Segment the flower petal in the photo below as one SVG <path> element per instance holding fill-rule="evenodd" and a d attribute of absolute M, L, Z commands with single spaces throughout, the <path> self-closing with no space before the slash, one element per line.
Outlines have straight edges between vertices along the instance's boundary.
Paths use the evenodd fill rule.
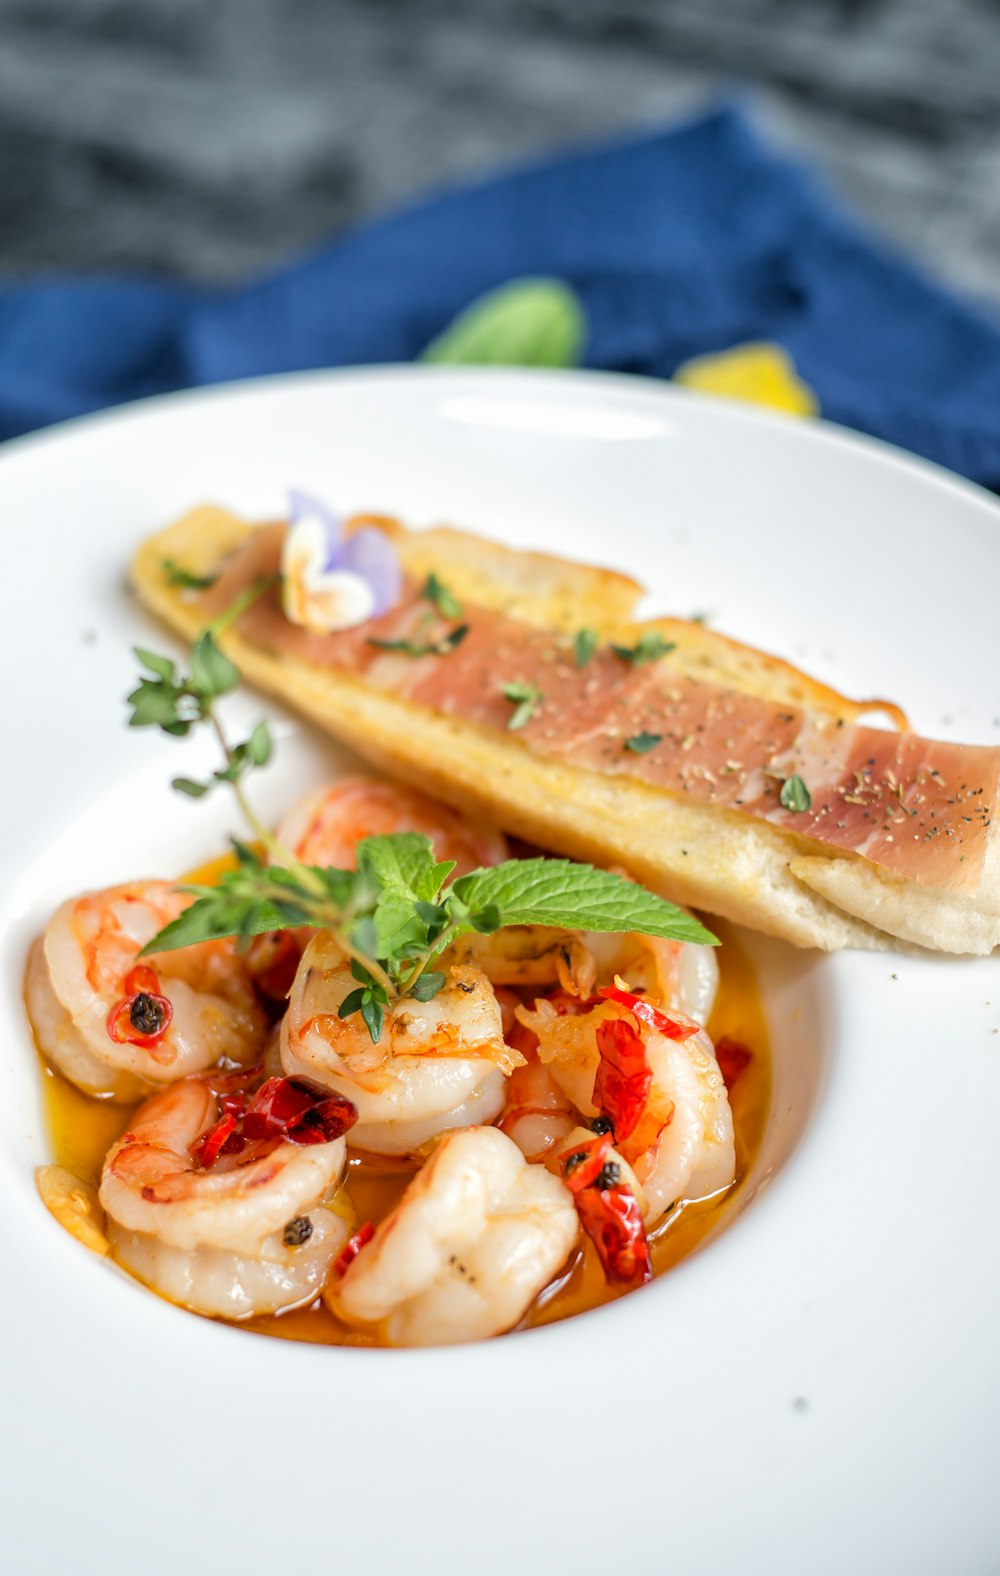
<path fill-rule="evenodd" d="M 398 601 L 402 590 L 402 573 L 397 554 L 392 542 L 384 533 L 373 527 L 362 527 L 347 538 L 337 555 L 337 567 L 361 575 L 371 588 L 374 600 L 372 614 L 377 615 L 388 610 Z"/>
<path fill-rule="evenodd" d="M 297 535 L 308 524 L 310 541 L 322 541 L 324 545 L 323 559 L 316 567 L 321 570 L 332 568 L 344 533 L 343 519 L 337 515 L 320 499 L 299 489 L 289 489 L 289 535 Z"/>

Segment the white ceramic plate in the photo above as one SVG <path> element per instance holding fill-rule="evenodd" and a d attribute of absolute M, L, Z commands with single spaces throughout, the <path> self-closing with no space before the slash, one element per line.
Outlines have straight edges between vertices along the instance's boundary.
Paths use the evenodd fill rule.
<path fill-rule="evenodd" d="M 924 731 L 1000 743 L 995 657 L 1000 511 L 988 496 L 879 445 L 624 378 L 406 370 L 282 379 L 147 404 L 10 445 L 0 456 L 4 874 L 0 920 L 0 1240 L 5 1371 L 0 1562 L 14 1572 L 269 1572 L 298 1567 L 366 1574 L 653 1571 L 982 1573 L 1000 1566 L 996 1508 L 998 1256 L 994 1198 L 1000 1094 L 1000 981 L 996 964 L 863 955 L 823 958 L 761 943 L 757 950 L 776 1047 L 776 1106 L 751 1205 L 728 1232 L 645 1293 L 557 1327 L 469 1348 L 411 1353 L 334 1351 L 254 1338 L 174 1310 L 80 1248 L 49 1219 L 34 1193 L 33 1167 L 46 1158 L 35 1067 L 19 998 L 26 943 L 66 893 L 131 875 L 171 873 L 217 850 L 233 817 L 222 797 L 197 808 L 169 793 L 172 772 L 197 770 L 197 747 L 123 729 L 133 640 L 164 642 L 124 589 L 123 567 L 140 537 L 205 498 L 260 516 L 279 510 L 289 483 L 316 490 L 340 505 L 398 512 L 414 524 L 449 519 L 512 541 L 616 564 L 647 580 L 661 609 L 716 614 L 726 630 L 793 658 L 850 692 L 892 694 Z M 286 717 L 264 804 L 272 814 L 331 764 L 332 748 Z M 249 718 L 264 708 L 251 694 L 233 701 Z"/>

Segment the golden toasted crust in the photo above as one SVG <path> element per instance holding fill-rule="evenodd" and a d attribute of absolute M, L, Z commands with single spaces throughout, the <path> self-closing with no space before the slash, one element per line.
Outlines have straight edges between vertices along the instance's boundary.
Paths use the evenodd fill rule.
<path fill-rule="evenodd" d="M 769 823 L 687 801 L 639 782 L 611 777 L 534 755 L 515 737 L 440 714 L 373 688 L 358 676 L 313 668 L 299 660 L 261 651 L 231 630 L 222 642 L 249 682 L 273 693 L 383 769 L 542 847 L 596 863 L 621 863 L 647 884 L 674 899 L 801 945 L 831 950 L 847 946 L 881 949 L 904 941 L 951 951 L 986 952 L 1000 942 L 1000 917 L 980 914 L 972 926 L 969 901 L 918 888 L 850 854 L 839 854 Z M 642 629 L 655 628 L 679 644 L 669 659 L 697 677 L 853 719 L 866 705 L 846 700 L 779 661 L 683 620 L 628 623 L 641 589 L 626 577 L 537 554 L 520 553 L 449 528 L 417 533 L 377 519 L 394 537 L 406 570 L 421 576 L 435 568 L 459 596 L 563 631 L 590 624 L 604 637 L 636 639 Z M 213 574 L 255 529 L 222 510 L 205 505 L 142 544 L 132 564 L 132 579 L 145 605 L 189 639 L 204 623 L 195 597 L 169 584 L 162 567 L 166 557 L 199 574 Z"/>

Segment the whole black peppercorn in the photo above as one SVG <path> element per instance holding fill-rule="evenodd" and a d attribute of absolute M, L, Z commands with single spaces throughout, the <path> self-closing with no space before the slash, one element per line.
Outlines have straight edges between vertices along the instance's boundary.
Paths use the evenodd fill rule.
<path fill-rule="evenodd" d="M 613 1132 L 613 1123 L 607 1116 L 597 1116 L 590 1124 L 591 1131 L 599 1135 Z"/>
<path fill-rule="evenodd" d="M 596 1184 L 599 1189 L 606 1189 L 614 1186 L 620 1181 L 621 1173 L 621 1167 L 615 1162 L 611 1161 L 604 1165 L 596 1180 Z"/>
<path fill-rule="evenodd" d="M 164 1013 L 159 1001 L 156 997 L 146 992 L 139 992 L 135 997 L 129 1010 L 129 1020 L 132 1027 L 142 1034 L 149 1035 L 158 1033 L 163 1025 Z"/>
<path fill-rule="evenodd" d="M 289 1221 L 283 1229 L 283 1240 L 286 1246 L 293 1247 L 301 1246 L 311 1237 L 314 1228 L 310 1219 L 306 1216 L 298 1216 Z"/>

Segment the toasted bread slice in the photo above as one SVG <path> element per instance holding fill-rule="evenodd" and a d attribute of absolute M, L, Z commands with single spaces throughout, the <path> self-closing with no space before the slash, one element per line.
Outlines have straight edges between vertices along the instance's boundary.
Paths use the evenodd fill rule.
<path fill-rule="evenodd" d="M 357 674 L 318 668 L 291 656 L 258 649 L 234 628 L 222 642 L 249 682 L 281 698 L 379 767 L 530 842 L 577 859 L 624 866 L 647 884 L 674 899 L 803 946 L 883 948 L 905 942 L 952 951 L 987 952 L 1000 942 L 1000 917 L 965 898 L 900 879 L 869 862 L 798 836 L 786 828 L 727 809 L 701 805 L 622 776 L 608 776 L 533 753 L 515 736 L 431 710 L 372 686 Z M 652 628 L 677 645 L 669 660 L 692 676 L 850 721 L 879 703 L 850 701 L 780 661 L 687 621 L 662 619 L 639 625 L 628 621 L 642 589 L 628 577 L 539 554 L 518 552 L 449 527 L 415 533 L 379 517 L 363 517 L 393 535 L 405 570 L 419 577 L 435 569 L 461 598 L 564 633 L 591 626 L 605 639 L 634 640 Z M 193 638 L 206 621 L 196 595 L 170 584 L 163 562 L 170 559 L 197 574 L 213 575 L 256 529 L 223 510 L 205 505 L 143 543 L 132 562 L 132 579 L 144 603 L 184 637 Z"/>

